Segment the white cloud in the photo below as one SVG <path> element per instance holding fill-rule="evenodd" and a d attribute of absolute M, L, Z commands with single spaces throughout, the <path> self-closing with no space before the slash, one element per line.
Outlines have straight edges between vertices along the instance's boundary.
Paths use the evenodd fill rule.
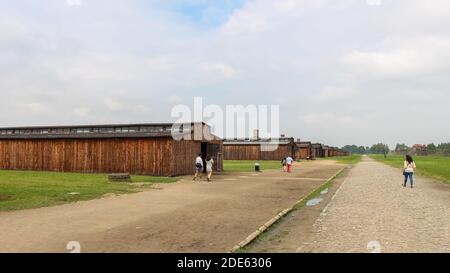
<path fill-rule="evenodd" d="M 450 135 L 450 128 L 429 121 L 450 119 L 450 112 L 446 104 L 450 99 L 450 29 L 450 0 L 434 0 L 433 4 L 420 0 L 375 1 L 376 8 L 368 7 L 366 0 L 249 0 L 222 25 L 214 28 L 189 24 L 173 10 L 165 10 L 151 1 L 139 6 L 133 1 L 110 0 L 106 6 L 103 1 L 89 1 L 89 8 L 75 12 L 52 2 L 35 2 L 31 9 L 19 0 L 0 4 L 0 115 L 7 117 L 0 122 L 5 125 L 46 123 L 65 124 L 75 123 L 81 119 L 86 123 L 153 122 L 170 120 L 170 106 L 181 101 L 188 104 L 194 96 L 202 96 L 208 104 L 281 104 L 282 130 L 296 136 L 338 145 L 361 141 L 365 145 L 384 135 L 390 141 L 415 142 L 414 138 L 422 136 L 418 129 L 406 127 L 404 113 L 420 111 L 416 118 L 417 124 L 426 124 L 429 138 Z M 300 115 L 301 126 L 289 120 Z M 67 5 L 78 6 L 82 1 L 69 1 Z"/>
<path fill-rule="evenodd" d="M 73 109 L 73 113 L 75 116 L 82 117 L 88 117 L 91 111 L 90 110 L 90 109 L 83 107 L 79 107 L 81 108 L 77 108 Z"/>
<path fill-rule="evenodd" d="M 358 94 L 358 92 L 352 88 L 338 87 L 327 86 L 316 96 L 314 97 L 318 99 L 318 100 L 327 101 L 334 101 L 350 99 Z"/>
<path fill-rule="evenodd" d="M 80 6 L 81 4 L 81 0 L 66 0 L 67 5 L 70 6 Z"/>
<path fill-rule="evenodd" d="M 351 70 L 349 71 L 361 78 L 397 78 L 420 77 L 432 75 L 450 70 L 450 37 L 437 37 L 419 36 L 410 38 L 390 40 L 384 41 L 381 49 L 374 51 L 355 51 L 343 57 L 343 63 Z"/>
<path fill-rule="evenodd" d="M 321 7 L 330 2 L 329 0 L 283 0 L 279 1 L 265 0 L 258 0 L 254 1 L 248 1 L 242 9 L 236 11 L 222 28 L 222 33 L 236 35 L 243 34 L 260 33 L 276 29 L 288 22 L 293 18 L 298 18 L 306 12 Z"/>
<path fill-rule="evenodd" d="M 380 6 L 382 5 L 384 1 L 382 0 L 366 0 L 367 5 L 372 6 Z"/>
<path fill-rule="evenodd" d="M 22 103 L 18 104 L 19 111 L 21 111 L 29 115 L 46 115 L 50 113 L 51 113 L 50 108 L 46 105 L 40 102 L 32 102 L 28 103 Z"/>
<path fill-rule="evenodd" d="M 150 114 L 154 113 L 151 108 L 147 107 L 149 106 L 141 105 L 137 105 L 134 107 L 132 107 L 133 111 L 138 114 L 140 115 L 145 114 Z"/>
<path fill-rule="evenodd" d="M 106 98 L 104 101 L 104 103 L 108 110 L 113 111 L 119 111 L 123 109 L 124 107 L 124 105 L 116 100 L 112 98 Z"/>
<path fill-rule="evenodd" d="M 210 75 L 219 77 L 220 78 L 231 78 L 235 77 L 238 73 L 233 67 L 227 64 L 223 63 L 205 63 L 207 64 L 202 64 L 200 67 L 203 71 Z"/>
<path fill-rule="evenodd" d="M 380 8 L 374 21 L 378 27 L 388 32 L 402 35 L 409 34 L 434 34 L 440 32 L 446 32 L 445 30 L 450 22 L 450 1 L 444 0 L 433 0 L 433 5 L 429 2 L 418 0 L 393 0 L 387 1 Z"/>
<path fill-rule="evenodd" d="M 300 118 L 304 123 L 309 124 L 320 124 L 318 125 L 328 124 L 333 126 L 337 124 L 347 124 L 355 122 L 356 120 L 354 117 L 350 116 L 341 115 L 337 115 L 332 113 L 329 113 L 325 112 L 327 113 L 309 114 L 305 115 L 300 117 Z"/>
<path fill-rule="evenodd" d="M 172 95 L 167 98 L 167 103 L 171 106 L 179 104 L 183 103 L 182 102 L 182 98 L 180 96 L 174 95 Z"/>

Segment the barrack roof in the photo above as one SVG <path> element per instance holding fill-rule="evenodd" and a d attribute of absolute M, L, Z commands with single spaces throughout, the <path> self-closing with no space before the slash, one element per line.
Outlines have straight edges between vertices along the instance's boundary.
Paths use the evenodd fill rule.
<path fill-rule="evenodd" d="M 294 138 L 288 138 L 284 137 L 282 138 L 269 138 L 261 139 L 263 138 L 257 139 L 225 139 L 224 141 L 224 145 L 287 145 L 293 143 L 294 143 Z"/>
<path fill-rule="evenodd" d="M 180 137 L 194 133 L 195 126 L 210 127 L 207 124 L 198 122 L 199 123 L 150 123 L 128 124 L 112 124 L 92 125 L 48 126 L 9 127 L 0 128 L 0 139 L 79 139 L 102 138 L 149 138 L 174 137 Z"/>
<path fill-rule="evenodd" d="M 299 147 L 304 148 L 308 148 L 312 146 L 312 143 L 307 141 L 299 141 L 295 143 L 297 144 L 296 145 Z"/>

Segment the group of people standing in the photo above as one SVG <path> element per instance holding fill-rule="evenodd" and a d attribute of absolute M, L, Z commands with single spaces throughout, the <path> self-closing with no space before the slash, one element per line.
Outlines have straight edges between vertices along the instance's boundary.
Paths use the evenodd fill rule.
<path fill-rule="evenodd" d="M 281 161 L 281 163 L 283 167 L 283 172 L 286 172 L 291 173 L 292 171 L 292 167 L 294 160 L 291 156 L 290 156 L 283 158 Z"/>
<path fill-rule="evenodd" d="M 207 155 L 205 159 L 204 160 L 203 155 L 201 152 L 197 157 L 195 161 L 195 174 L 193 180 L 197 180 L 197 178 L 202 179 L 205 168 L 205 164 L 206 166 L 207 181 L 210 182 L 212 177 L 214 161 L 211 155 Z"/>
<path fill-rule="evenodd" d="M 211 182 L 212 177 L 214 161 L 210 155 L 207 155 L 205 159 L 203 158 L 203 154 L 200 153 L 197 157 L 195 161 L 195 170 L 196 168 L 195 174 L 193 180 L 197 180 L 197 178 L 202 179 L 205 168 L 206 167 L 207 182 Z M 404 180 L 403 187 L 406 187 L 409 179 L 410 182 L 410 187 L 412 188 L 414 187 L 413 180 L 413 176 L 416 169 L 416 165 L 413 159 L 410 155 L 406 155 L 404 163 L 404 170 L 403 174 L 404 176 Z M 292 173 L 292 166 L 295 160 L 290 156 L 281 159 L 282 168 L 283 172 Z"/>
<path fill-rule="evenodd" d="M 404 167 L 404 173 L 403 171 L 404 178 L 403 187 L 407 187 L 408 180 L 409 180 L 411 189 L 412 188 L 414 188 L 414 181 L 413 177 L 417 167 L 411 155 L 407 155 L 405 156 Z M 289 156 L 282 159 L 281 162 L 283 172 L 286 172 L 291 173 L 292 171 L 292 166 L 294 161 L 292 157 L 290 156 Z"/>

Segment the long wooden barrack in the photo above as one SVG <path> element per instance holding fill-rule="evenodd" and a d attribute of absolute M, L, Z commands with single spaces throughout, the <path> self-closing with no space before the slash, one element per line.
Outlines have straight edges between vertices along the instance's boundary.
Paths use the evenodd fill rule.
<path fill-rule="evenodd" d="M 172 124 L 97 125 L 89 126 L 30 127 L 12 128 L 0 128 L 0 169 L 13 170 L 25 170 L 71 172 L 100 173 L 125 173 L 164 176 L 172 176 L 189 174 L 193 171 L 195 158 L 199 153 L 210 154 L 216 161 L 215 170 L 223 170 L 222 140 L 210 134 L 209 126 L 202 123 L 191 126 L 172 126 Z M 198 130 L 207 135 L 203 138 L 194 138 L 196 125 Z M 177 139 L 184 136 L 184 140 Z"/>

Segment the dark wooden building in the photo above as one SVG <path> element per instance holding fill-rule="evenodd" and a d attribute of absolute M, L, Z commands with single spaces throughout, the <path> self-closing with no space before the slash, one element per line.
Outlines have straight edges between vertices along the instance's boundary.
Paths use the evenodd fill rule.
<path fill-rule="evenodd" d="M 350 154 L 348 153 L 342 149 L 336 147 L 332 147 L 331 154 L 330 156 L 334 157 L 338 157 L 347 156 Z"/>
<path fill-rule="evenodd" d="M 225 160 L 280 160 L 285 157 L 290 156 L 295 158 L 296 144 L 295 146 L 294 138 L 288 138 L 284 137 L 279 139 L 234 139 L 224 140 L 223 147 Z"/>
<path fill-rule="evenodd" d="M 341 149 L 336 147 L 334 149 L 334 156 L 344 156 Z"/>
<path fill-rule="evenodd" d="M 323 149 L 322 148 L 322 144 L 318 143 L 315 143 L 311 145 L 311 158 L 313 159 L 320 158 L 324 157 Z"/>
<path fill-rule="evenodd" d="M 296 159 L 299 160 L 308 160 L 312 159 L 312 144 L 311 142 L 301 141 L 297 141 L 296 144 Z"/>
<path fill-rule="evenodd" d="M 338 148 L 334 147 L 329 147 L 329 157 L 334 157 L 338 156 Z"/>
<path fill-rule="evenodd" d="M 0 128 L 0 169 L 9 170 L 22 170 L 97 173 L 125 172 L 135 174 L 162 176 L 171 176 L 184 175 L 192 173 L 196 156 L 201 152 L 205 155 L 210 153 L 216 161 L 215 170 L 223 170 L 223 141 L 212 134 L 209 126 L 203 123 L 193 123 L 191 124 L 144 124 L 77 126 L 56 126 L 40 127 Z"/>
<path fill-rule="evenodd" d="M 322 145 L 323 155 L 323 157 L 330 157 L 330 152 L 329 154 L 330 148 L 330 147 L 326 145 Z"/>

